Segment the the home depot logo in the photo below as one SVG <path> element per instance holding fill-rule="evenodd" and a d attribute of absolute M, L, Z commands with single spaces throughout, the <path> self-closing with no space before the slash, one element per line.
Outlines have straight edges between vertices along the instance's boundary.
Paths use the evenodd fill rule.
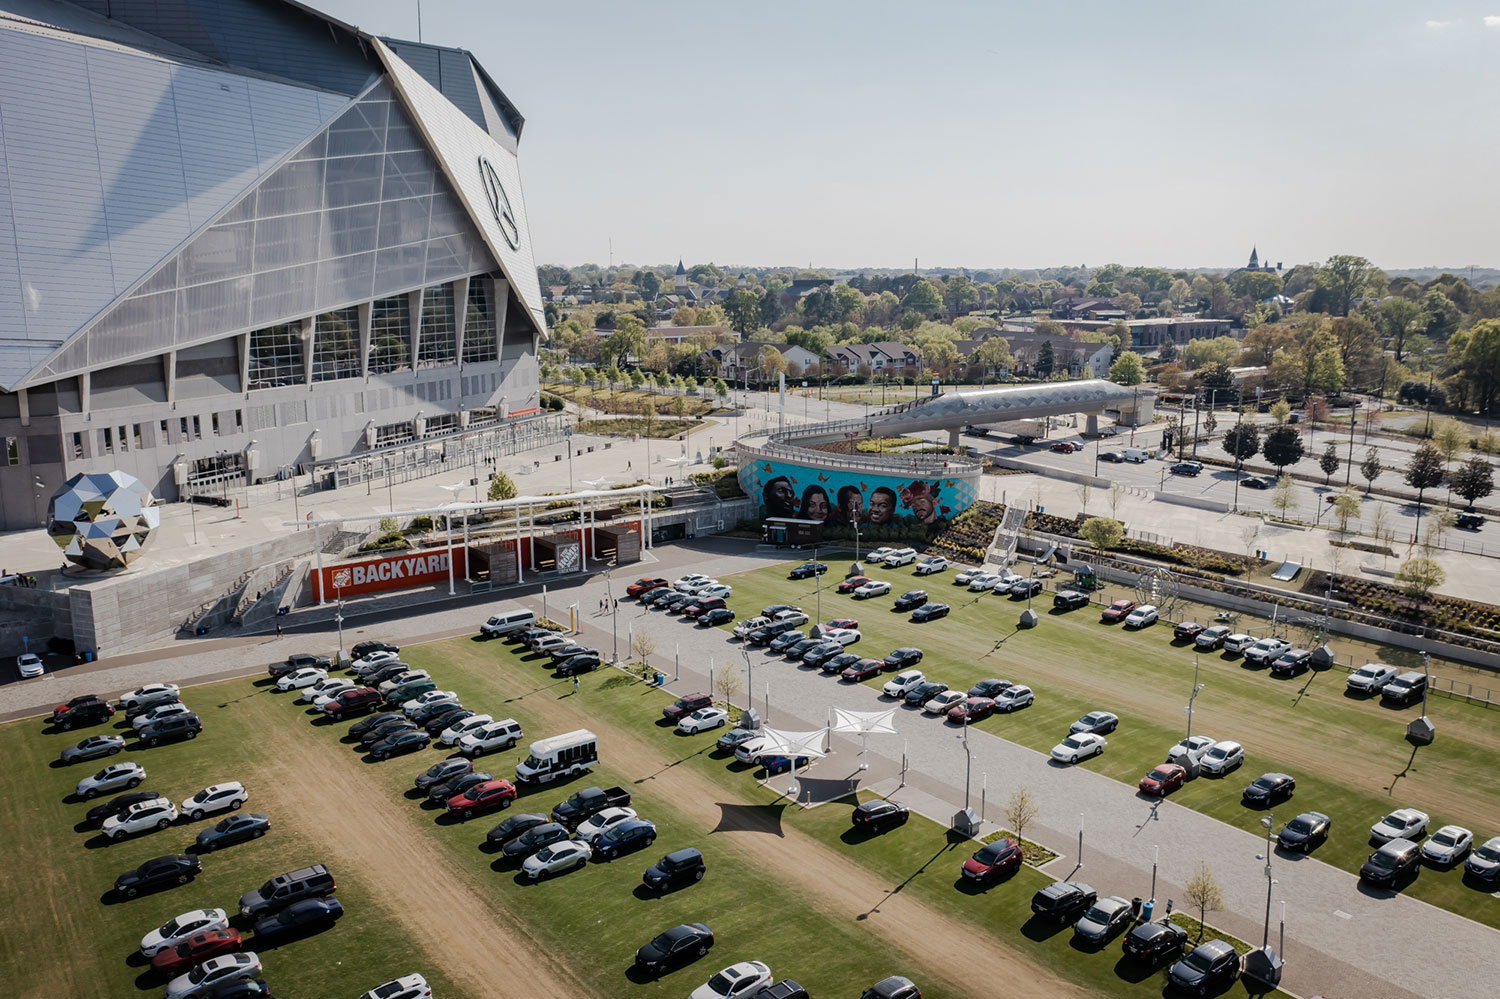
<path fill-rule="evenodd" d="M 367 592 L 390 590 L 433 583 L 447 579 L 449 571 L 449 558 L 446 550 L 427 553 L 402 555 L 397 557 L 372 559 L 362 562 L 325 568 L 320 575 L 321 583 L 326 589 L 323 599 Z M 465 570 L 465 554 L 463 548 L 455 548 L 453 570 L 455 575 L 462 575 Z"/>

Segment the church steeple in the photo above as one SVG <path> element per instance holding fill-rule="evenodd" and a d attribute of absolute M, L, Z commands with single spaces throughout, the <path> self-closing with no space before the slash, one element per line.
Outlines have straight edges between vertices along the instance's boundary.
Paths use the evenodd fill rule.
<path fill-rule="evenodd" d="M 1259 267 L 1258 254 L 1258 248 L 1253 246 L 1248 265 L 1248 269 L 1253 270 L 1257 270 Z"/>
<path fill-rule="evenodd" d="M 680 259 L 674 275 L 674 291 L 680 294 L 686 291 L 688 286 L 688 276 L 682 260 Z"/>

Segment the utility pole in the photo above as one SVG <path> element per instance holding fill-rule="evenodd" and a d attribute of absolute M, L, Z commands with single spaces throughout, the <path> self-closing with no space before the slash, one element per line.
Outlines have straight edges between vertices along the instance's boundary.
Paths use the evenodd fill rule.
<path fill-rule="evenodd" d="M 1194 674 L 1193 689 L 1186 709 L 1187 717 L 1187 738 L 1190 739 L 1191 733 L 1192 717 L 1196 698 L 1207 685 L 1198 683 L 1199 671 L 1199 660 L 1198 655 L 1195 651 L 1194 658 Z"/>
<path fill-rule="evenodd" d="M 966 756 L 965 793 L 965 801 L 964 807 L 967 811 L 970 806 L 970 781 L 972 761 L 972 756 L 967 737 L 967 730 L 969 726 L 969 721 L 966 714 L 962 728 L 962 733 L 960 737 Z"/>
<path fill-rule="evenodd" d="M 1356 398 L 1353 402 L 1351 414 L 1348 461 L 1346 465 L 1346 488 L 1350 485 L 1353 463 L 1353 452 L 1355 431 L 1359 402 Z"/>
<path fill-rule="evenodd" d="M 1236 471 L 1233 505 L 1234 509 L 1237 513 L 1238 503 L 1238 495 L 1243 464 L 1237 453 L 1235 459 L 1235 473 Z M 1237 403 L 1236 440 L 1236 452 L 1239 448 L 1239 441 L 1238 432 L 1243 422 L 1243 385 L 1240 386 Z"/>
<path fill-rule="evenodd" d="M 1262 950 L 1267 950 L 1269 943 L 1269 923 L 1273 886 L 1278 882 L 1273 878 L 1272 861 L 1272 830 L 1274 826 L 1274 815 L 1269 813 L 1260 820 L 1267 831 L 1264 872 L 1267 882 L 1267 895 Z"/>

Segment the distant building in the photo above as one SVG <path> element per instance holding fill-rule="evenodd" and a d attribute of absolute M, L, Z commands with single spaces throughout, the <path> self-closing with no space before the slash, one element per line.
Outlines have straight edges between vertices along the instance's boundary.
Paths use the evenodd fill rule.
<path fill-rule="evenodd" d="M 1087 298 L 1067 298 L 1054 301 L 1051 307 L 1051 314 L 1054 319 L 1076 319 L 1089 320 L 1126 318 L 1126 313 L 1118 308 L 1116 301 L 1112 298 L 1089 297 Z"/>
<path fill-rule="evenodd" d="M 842 344 L 829 347 L 825 354 L 826 370 L 832 375 L 858 373 L 862 367 L 868 368 L 872 375 L 913 376 L 921 372 L 922 360 L 920 350 L 914 346 L 891 341 L 868 344 Z"/>
<path fill-rule="evenodd" d="M 646 331 L 647 344 L 658 342 L 674 345 L 686 342 L 696 336 L 708 335 L 716 340 L 731 333 L 723 327 L 715 325 L 703 326 L 668 326 L 655 326 Z"/>
<path fill-rule="evenodd" d="M 1106 376 L 1114 353 L 1114 343 L 1100 343 L 1085 341 L 1069 336 L 1063 337 L 1040 335 L 1030 331 L 1011 328 L 983 328 L 974 331 L 974 339 L 955 341 L 955 346 L 968 369 L 969 359 L 982 343 L 995 336 L 1004 339 L 1013 356 L 1017 359 L 1017 369 L 1030 370 L 1034 367 L 1043 342 L 1050 341 L 1054 351 L 1054 372 L 1065 372 L 1074 377 L 1098 378 Z M 968 372 L 973 377 L 1002 377 L 1012 373 L 1010 369 L 995 370 L 991 368 L 983 372 Z"/>
<path fill-rule="evenodd" d="M 804 348 L 783 343 L 772 343 L 765 341 L 743 341 L 738 343 L 718 345 L 708 352 L 719 363 L 719 376 L 727 381 L 755 380 L 759 378 L 760 361 L 759 357 L 762 347 L 769 346 L 776 348 L 789 365 L 795 364 L 802 373 L 810 366 L 818 363 L 817 356 Z"/>

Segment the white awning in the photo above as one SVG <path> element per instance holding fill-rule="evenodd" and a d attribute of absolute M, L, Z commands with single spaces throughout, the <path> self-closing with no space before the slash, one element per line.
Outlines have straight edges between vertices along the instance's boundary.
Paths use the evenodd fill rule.
<path fill-rule="evenodd" d="M 834 707 L 832 731 L 842 733 L 851 733 L 863 735 L 874 734 L 897 734 L 891 720 L 896 712 L 896 708 L 875 712 L 858 712 Z"/>
<path fill-rule="evenodd" d="M 765 739 L 760 751 L 762 755 L 783 755 L 792 757 L 825 758 L 827 754 L 822 748 L 828 731 L 824 729 L 802 732 L 787 732 L 764 727 L 762 733 Z"/>

